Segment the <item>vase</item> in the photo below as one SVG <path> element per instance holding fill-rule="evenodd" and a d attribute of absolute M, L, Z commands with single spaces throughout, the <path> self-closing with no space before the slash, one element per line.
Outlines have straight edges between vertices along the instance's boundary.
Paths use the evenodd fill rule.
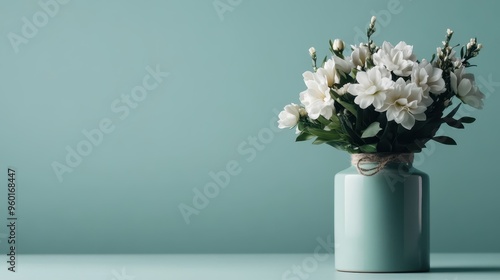
<path fill-rule="evenodd" d="M 423 272 L 429 270 L 429 178 L 427 174 L 412 167 L 413 154 L 405 154 L 405 159 L 401 161 L 401 155 L 389 155 L 393 158 L 387 161 L 387 155 L 383 155 L 374 160 L 363 160 L 363 154 L 357 154 L 350 167 L 340 172 L 335 175 L 334 202 L 335 265 L 337 270 L 351 272 Z"/>

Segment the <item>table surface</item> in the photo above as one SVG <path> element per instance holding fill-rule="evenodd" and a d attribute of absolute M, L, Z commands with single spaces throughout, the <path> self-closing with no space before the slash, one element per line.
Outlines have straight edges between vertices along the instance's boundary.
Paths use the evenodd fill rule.
<path fill-rule="evenodd" d="M 0 265 L 0 279 L 11 280 L 21 279 L 38 280 L 49 279 L 53 280 L 66 279 L 77 280 L 81 279 L 98 280 L 143 280 L 172 279 L 176 280 L 193 279 L 243 280 L 250 279 L 254 280 L 273 279 L 279 280 L 328 279 L 366 280 L 377 279 L 396 279 L 400 280 L 411 279 L 462 280 L 472 279 L 477 280 L 487 279 L 500 280 L 500 254 L 431 254 L 431 271 L 426 273 L 349 273 L 335 271 L 333 255 L 325 256 L 322 261 L 311 262 L 312 254 L 256 254 L 238 255 L 234 254 L 166 255 L 17 255 L 16 269 L 15 273 L 8 271 L 6 262 L 2 261 Z M 302 272 L 294 274 L 293 266 L 298 267 Z"/>

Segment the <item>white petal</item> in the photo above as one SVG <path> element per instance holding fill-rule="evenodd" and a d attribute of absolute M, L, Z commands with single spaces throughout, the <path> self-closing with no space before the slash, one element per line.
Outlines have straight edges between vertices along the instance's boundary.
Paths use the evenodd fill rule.
<path fill-rule="evenodd" d="M 413 115 L 409 114 L 405 114 L 405 115 L 401 123 L 401 125 L 405 128 L 409 130 L 413 127 L 415 123 L 415 119 Z"/>
<path fill-rule="evenodd" d="M 460 82 L 459 86 L 458 84 L 458 93 L 460 96 L 464 96 L 468 94 L 471 91 L 472 87 L 472 83 L 467 79 L 463 79 Z"/>

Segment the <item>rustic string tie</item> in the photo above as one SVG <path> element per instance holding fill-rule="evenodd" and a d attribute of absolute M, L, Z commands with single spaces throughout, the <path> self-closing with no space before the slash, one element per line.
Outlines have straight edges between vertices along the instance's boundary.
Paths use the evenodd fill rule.
<path fill-rule="evenodd" d="M 412 164 L 414 157 L 413 153 L 392 154 L 376 153 L 369 154 L 351 154 L 351 160 L 352 164 L 356 167 L 359 173 L 365 176 L 372 176 L 380 172 L 387 164 L 392 163 L 400 163 L 409 165 Z M 376 164 L 375 166 L 368 168 L 363 167 L 360 165 L 368 163 Z"/>

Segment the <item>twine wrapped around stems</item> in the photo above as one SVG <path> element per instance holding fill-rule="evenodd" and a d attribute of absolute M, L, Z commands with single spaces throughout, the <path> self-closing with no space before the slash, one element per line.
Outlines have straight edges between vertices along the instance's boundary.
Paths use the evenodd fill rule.
<path fill-rule="evenodd" d="M 372 176 L 376 174 L 382 170 L 387 164 L 392 163 L 401 163 L 411 165 L 413 161 L 414 157 L 414 153 L 400 153 L 396 154 L 390 153 L 362 153 L 358 154 L 351 154 L 351 162 L 357 169 L 360 174 L 367 176 Z M 366 164 L 368 163 L 377 164 L 373 167 L 367 168 L 361 167 L 362 164 Z"/>

